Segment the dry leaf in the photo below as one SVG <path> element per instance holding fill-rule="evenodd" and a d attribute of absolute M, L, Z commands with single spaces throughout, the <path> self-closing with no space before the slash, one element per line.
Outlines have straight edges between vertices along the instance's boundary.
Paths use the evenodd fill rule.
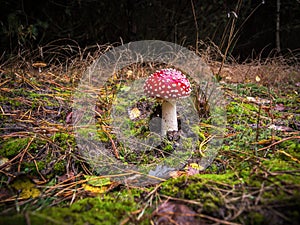
<path fill-rule="evenodd" d="M 274 140 L 275 139 L 265 139 L 261 140 L 257 142 L 253 142 L 252 144 L 264 145 L 268 145 L 272 143 Z"/>
<path fill-rule="evenodd" d="M 135 107 L 129 110 L 128 111 L 129 118 L 132 120 L 134 120 L 140 117 L 141 113 L 141 111 L 137 108 Z"/>
<path fill-rule="evenodd" d="M 96 187 L 100 187 L 110 185 L 112 183 L 110 179 L 111 178 L 102 177 L 94 176 L 84 175 L 85 179 L 86 179 L 88 184 L 93 186 Z"/>
<path fill-rule="evenodd" d="M 247 99 L 250 103 L 251 102 L 255 103 L 259 105 L 268 104 L 271 102 L 270 100 L 257 97 L 253 98 L 255 97 L 247 97 Z"/>
<path fill-rule="evenodd" d="M 113 182 L 109 179 L 111 178 L 103 177 L 85 175 L 84 176 L 87 181 L 87 183 L 82 185 L 85 191 L 89 192 L 93 194 L 100 194 L 105 193 L 118 186 L 118 184 L 117 182 Z"/>
<path fill-rule="evenodd" d="M 110 189 L 107 186 L 97 187 L 87 184 L 83 184 L 82 186 L 86 192 L 87 191 L 90 192 L 94 194 L 101 194 L 106 192 Z"/>
<path fill-rule="evenodd" d="M 185 170 L 188 176 L 193 176 L 191 175 L 199 174 L 201 170 L 205 169 L 204 168 L 198 164 L 196 163 L 192 163 L 188 164 L 185 168 Z"/>
<path fill-rule="evenodd" d="M 281 111 L 285 110 L 285 108 L 283 104 L 281 102 L 280 104 L 276 104 L 274 108 L 272 109 L 276 111 Z"/>
<path fill-rule="evenodd" d="M 173 171 L 169 173 L 170 177 L 175 178 L 177 178 L 181 176 L 186 174 L 186 172 L 182 171 Z"/>
<path fill-rule="evenodd" d="M 284 126 L 280 126 L 273 124 L 271 125 L 267 128 L 272 129 L 278 131 L 285 131 L 283 132 L 289 131 L 293 131 L 293 129 L 289 127 Z"/>
<path fill-rule="evenodd" d="M 181 225 L 188 225 L 199 224 L 200 221 L 196 219 L 196 212 L 191 209 L 187 206 L 183 204 L 176 203 L 168 201 L 166 201 L 160 205 L 156 210 L 154 213 L 155 218 L 155 224 L 160 225 L 176 224 Z"/>

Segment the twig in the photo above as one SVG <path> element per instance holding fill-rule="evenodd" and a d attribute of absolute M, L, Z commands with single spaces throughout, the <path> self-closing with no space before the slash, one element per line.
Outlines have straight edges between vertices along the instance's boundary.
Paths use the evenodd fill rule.
<path fill-rule="evenodd" d="M 257 116 L 256 129 L 256 140 L 255 138 L 256 142 L 258 142 L 259 134 L 259 132 L 260 118 L 262 105 L 260 104 L 259 103 L 259 108 Z"/>
<path fill-rule="evenodd" d="M 17 170 L 19 174 L 21 169 L 21 164 L 26 153 L 29 148 L 35 137 L 32 137 L 28 143 L 26 147 L 22 152 L 21 155 L 19 162 L 18 169 Z"/>
<path fill-rule="evenodd" d="M 117 148 L 115 144 L 113 139 L 112 138 L 110 134 L 105 128 L 102 124 L 101 127 L 102 129 L 109 139 L 112 145 L 113 151 L 116 158 L 118 159 L 120 158 L 118 149 Z"/>
<path fill-rule="evenodd" d="M 240 223 L 228 222 L 230 221 L 222 220 L 217 218 L 202 214 L 195 214 L 202 218 L 205 218 L 218 223 L 228 225 L 241 225 Z"/>
<path fill-rule="evenodd" d="M 27 152 L 27 153 L 32 159 L 35 165 L 37 173 L 39 174 L 43 181 L 44 182 L 48 181 L 44 178 L 44 177 L 40 172 L 36 161 L 30 152 Z"/>
<path fill-rule="evenodd" d="M 261 187 L 258 195 L 255 201 L 255 205 L 259 205 L 258 204 L 265 189 L 264 186 L 264 180 L 261 185 Z"/>
<path fill-rule="evenodd" d="M 280 140 L 269 145 L 265 147 L 259 149 L 256 151 L 262 151 L 268 149 L 273 146 L 281 143 L 288 140 L 295 139 L 300 139 L 300 136 L 291 136 L 293 137 L 288 137 Z"/>
<path fill-rule="evenodd" d="M 191 0 L 191 5 L 193 14 L 194 20 L 196 31 L 196 47 L 195 45 L 196 51 L 196 53 L 197 55 L 199 51 L 198 46 L 199 34 L 199 30 L 197 20 L 195 9 L 193 0 Z"/>
<path fill-rule="evenodd" d="M 184 199 L 173 197 L 166 195 L 164 195 L 160 194 L 160 197 L 166 198 L 170 200 L 173 200 L 183 202 L 190 204 L 197 205 L 202 207 L 204 205 L 200 202 L 192 200 Z"/>

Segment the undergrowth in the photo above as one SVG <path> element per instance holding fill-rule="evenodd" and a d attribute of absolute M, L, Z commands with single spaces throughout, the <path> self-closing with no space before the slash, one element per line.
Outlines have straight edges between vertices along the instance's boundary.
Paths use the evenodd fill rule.
<path fill-rule="evenodd" d="M 223 145 L 213 163 L 204 171 L 191 168 L 185 168 L 172 174 L 172 178 L 158 184 L 141 187 L 127 186 L 108 177 L 104 178 L 94 173 L 92 166 L 86 162 L 77 148 L 72 125 L 72 94 L 86 68 L 103 53 L 109 50 L 112 46 L 97 46 L 82 50 L 74 43 L 61 47 L 53 42 L 43 49 L 43 58 L 38 54 L 24 52 L 18 57 L 2 63 L 0 70 L 1 105 L 0 144 L 0 192 L 1 224 L 154 224 L 187 221 L 192 224 L 298 224 L 299 219 L 300 185 L 300 116 L 299 101 L 300 85 L 299 64 L 297 57 L 286 59 L 282 57 L 252 60 L 239 64 L 233 61 L 224 65 L 221 74 L 221 86 L 228 102 L 226 110 L 227 114 L 226 132 Z M 121 152 L 121 144 L 112 145 L 116 138 L 110 131 L 108 122 L 111 99 L 102 100 L 97 109 L 102 116 L 104 129 L 101 137 L 109 147 Z M 149 75 L 149 68 L 142 65 L 132 65 L 122 70 L 132 80 Z M 220 64 L 213 59 L 212 48 L 202 51 L 202 58 L 210 67 L 213 74 L 217 74 Z M 32 66 L 35 61 L 46 61 L 46 67 L 36 68 Z M 205 139 L 205 126 L 198 129 Z"/>

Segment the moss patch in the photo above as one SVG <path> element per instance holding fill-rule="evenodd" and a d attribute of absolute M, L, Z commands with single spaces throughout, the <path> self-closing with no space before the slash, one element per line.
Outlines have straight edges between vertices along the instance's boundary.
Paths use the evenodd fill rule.
<path fill-rule="evenodd" d="M 10 138 L 4 141 L 2 141 L 0 150 L 0 154 L 1 156 L 10 158 L 16 155 L 22 150 L 25 148 L 28 143 L 30 139 L 26 137 L 27 138 Z"/>
<path fill-rule="evenodd" d="M 32 212 L 29 213 L 30 221 L 33 225 L 45 224 L 49 225 L 54 224 L 67 224 L 80 225 L 85 224 L 104 225 L 119 224 L 121 221 L 126 220 L 130 221 L 130 213 L 138 209 L 138 204 L 134 200 L 133 195 L 131 196 L 127 194 L 122 193 L 118 196 L 106 196 L 90 198 L 86 198 L 78 201 L 73 204 L 69 207 L 54 207 L 40 211 Z M 18 215 L 17 215 L 12 218 L 7 217 L 3 218 L 7 224 L 26 224 L 24 219 Z M 145 218 L 136 223 L 140 224 L 148 224 Z"/>

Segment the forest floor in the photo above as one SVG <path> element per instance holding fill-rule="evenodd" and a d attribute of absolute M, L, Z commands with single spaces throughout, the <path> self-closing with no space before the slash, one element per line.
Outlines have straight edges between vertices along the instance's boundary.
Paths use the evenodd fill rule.
<path fill-rule="evenodd" d="M 114 175 L 102 176 L 84 159 L 77 146 L 72 123 L 72 102 L 74 92 L 80 78 L 88 66 L 96 59 L 98 55 L 89 55 L 88 63 L 78 56 L 68 62 L 59 64 L 59 58 L 54 62 L 48 62 L 45 67 L 38 68 L 35 58 L 25 59 L 3 63 L 0 68 L 0 189 L 0 224 L 155 224 L 299 224 L 300 217 L 300 66 L 298 62 L 288 63 L 282 59 L 259 60 L 241 64 L 229 63 L 224 65 L 220 74 L 222 78 L 220 84 L 227 102 L 226 110 L 227 120 L 224 141 L 211 165 L 203 171 L 196 167 L 187 166 L 173 173 L 172 177 L 161 182 L 140 187 L 125 184 L 112 179 Z M 101 139 L 121 155 L 121 145 L 116 145 L 116 137 L 111 133 L 107 122 L 106 136 Z M 139 65 L 122 69 L 127 75 L 148 73 Z M 206 61 L 210 66 L 212 74 L 218 73 L 221 63 L 214 61 Z M 101 113 L 109 112 L 111 105 L 104 101 L 102 106 L 100 102 Z M 204 128 L 200 133 L 200 141 L 204 142 L 209 135 Z M 203 124 L 207 126 L 210 116 Z M 108 95 L 109 101 L 115 95 Z"/>

